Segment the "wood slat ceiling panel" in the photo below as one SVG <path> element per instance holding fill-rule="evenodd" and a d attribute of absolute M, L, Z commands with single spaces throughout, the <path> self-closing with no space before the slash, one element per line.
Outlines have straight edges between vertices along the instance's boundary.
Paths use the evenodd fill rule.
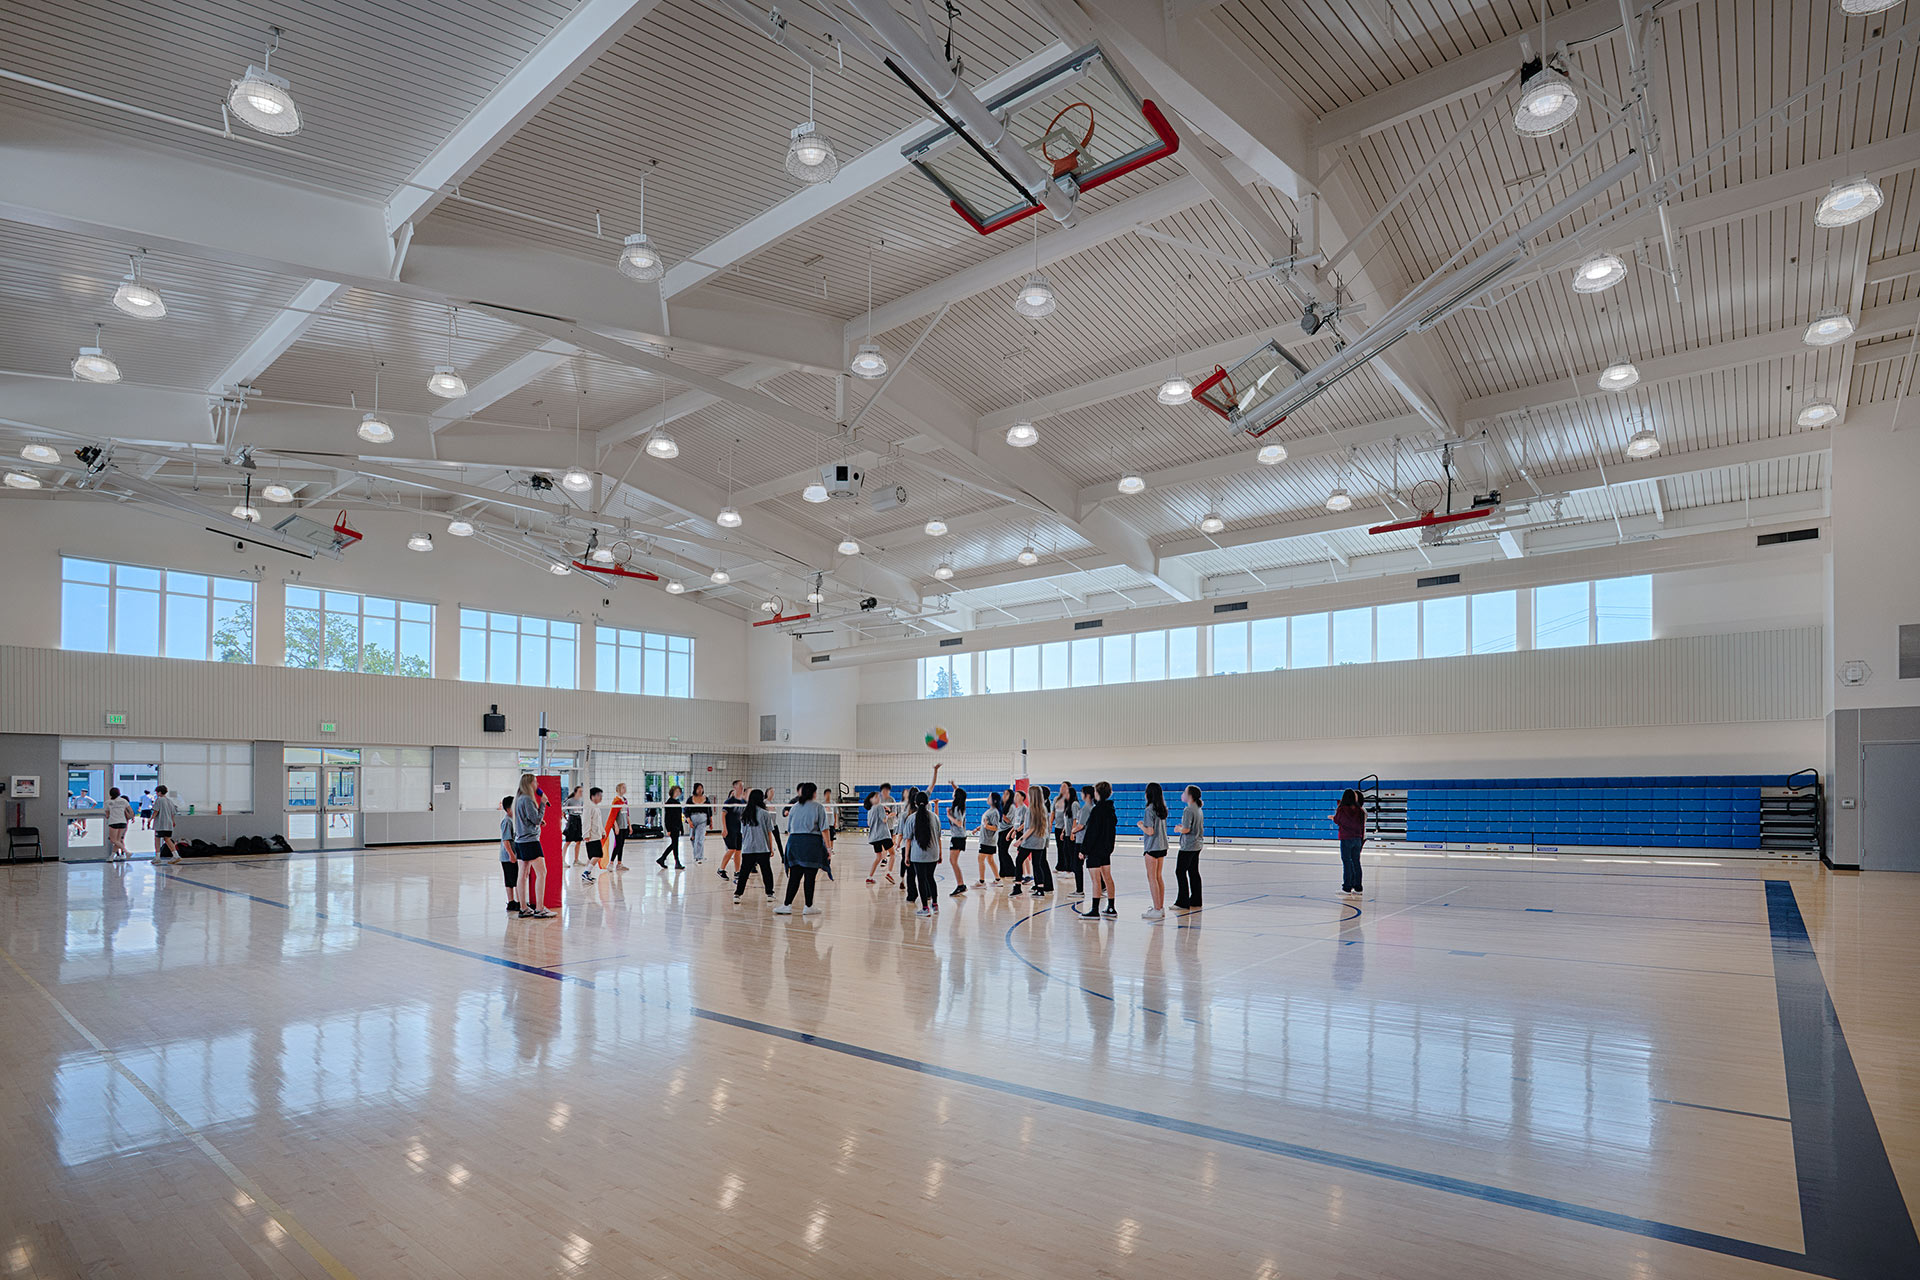
<path fill-rule="evenodd" d="M 0 99 L 88 124 L 133 141 L 216 159 L 373 199 L 386 199 L 573 7 L 567 0 L 441 0 L 429 6 L 365 0 L 288 0 L 268 6 L 237 0 L 171 0 L 134 4 L 102 0 L 71 0 L 55 5 L 6 0 L 0 4 L 0 29 L 7 31 L 7 66 L 37 77 L 217 128 L 229 82 L 260 61 L 272 25 L 286 30 L 272 70 L 288 78 L 304 124 L 300 136 L 275 142 L 280 151 L 195 132 L 11 83 L 0 84 Z"/>

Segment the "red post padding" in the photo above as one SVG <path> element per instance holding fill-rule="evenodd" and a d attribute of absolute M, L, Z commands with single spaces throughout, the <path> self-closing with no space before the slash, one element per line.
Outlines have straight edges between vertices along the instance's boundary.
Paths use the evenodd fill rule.
<path fill-rule="evenodd" d="M 540 840 L 543 852 L 542 887 L 542 905 L 549 909 L 557 910 L 562 906 L 563 875 L 563 818 L 564 796 L 561 779 L 556 775 L 540 775 L 537 780 L 538 791 L 546 798 L 540 834 Z"/>

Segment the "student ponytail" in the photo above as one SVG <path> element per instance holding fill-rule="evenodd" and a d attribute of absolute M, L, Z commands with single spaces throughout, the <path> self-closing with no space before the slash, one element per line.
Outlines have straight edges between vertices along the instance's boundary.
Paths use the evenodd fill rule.
<path fill-rule="evenodd" d="M 927 794 L 916 789 L 913 794 L 912 805 L 914 816 L 914 836 L 916 843 L 923 847 L 931 848 L 934 840 L 934 824 L 928 808 L 928 799 Z"/>
<path fill-rule="evenodd" d="M 749 794 L 742 817 L 742 825 L 758 825 L 759 815 L 766 811 L 766 792 L 762 789 L 754 789 Z"/>

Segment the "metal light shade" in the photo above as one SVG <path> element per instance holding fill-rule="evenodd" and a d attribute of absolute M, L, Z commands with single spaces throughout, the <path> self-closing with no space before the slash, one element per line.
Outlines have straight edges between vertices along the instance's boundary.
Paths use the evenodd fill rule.
<path fill-rule="evenodd" d="M 251 523 L 259 523 L 261 518 L 257 508 L 244 504 L 240 504 L 231 509 L 231 514 L 234 518 Z"/>
<path fill-rule="evenodd" d="M 1583 262 L 1575 271 L 1571 287 L 1576 293 L 1591 294 L 1606 291 L 1621 282 L 1627 274 L 1627 266 L 1621 258 L 1611 253 L 1602 253 Z"/>
<path fill-rule="evenodd" d="M 418 552 L 431 552 L 433 548 L 433 541 L 430 533 L 418 532 L 409 537 L 408 544 L 410 550 Z"/>
<path fill-rule="evenodd" d="M 731 576 L 725 569 L 716 569 L 709 574 L 709 579 L 713 584 L 723 585 L 731 582 Z"/>
<path fill-rule="evenodd" d="M 573 569 L 568 565 L 557 561 L 549 564 L 548 568 L 549 572 L 556 576 L 566 576 L 571 574 Z"/>
<path fill-rule="evenodd" d="M 276 137 L 290 136 L 299 132 L 302 124 L 299 111 L 290 93 L 290 80 L 250 65 L 242 77 L 231 82 L 228 105 L 233 114 L 255 130 Z"/>
<path fill-rule="evenodd" d="M 1804 427 L 1818 427 L 1827 425 L 1837 419 L 1838 411 L 1836 405 L 1826 401 L 1816 401 L 1805 406 L 1797 416 L 1797 425 Z"/>
<path fill-rule="evenodd" d="M 1836 182 L 1821 198 L 1816 207 L 1815 224 L 1824 228 L 1839 228 L 1868 218 L 1882 206 L 1884 198 L 1879 186 L 1865 177 L 1856 177 Z"/>
<path fill-rule="evenodd" d="M 684 583 L 676 578 L 668 581 L 665 588 L 668 593 L 673 594 L 679 594 L 684 593 L 685 589 Z"/>
<path fill-rule="evenodd" d="M 825 599 L 824 593 L 816 589 L 808 592 L 807 599 L 809 603 L 817 605 L 823 603 Z"/>
<path fill-rule="evenodd" d="M 1039 438 L 1037 430 L 1032 422 L 1021 420 L 1009 427 L 1004 440 L 1010 447 L 1025 448 L 1036 444 Z"/>
<path fill-rule="evenodd" d="M 1340 487 L 1333 490 L 1325 502 L 1326 509 L 1333 512 L 1340 512 L 1348 510 L 1353 506 L 1353 500 L 1347 489 Z"/>
<path fill-rule="evenodd" d="M 1201 519 L 1199 526 L 1202 533 L 1209 534 L 1215 534 L 1221 532 L 1225 526 L 1225 520 L 1216 513 L 1210 512 Z"/>
<path fill-rule="evenodd" d="M 590 557 L 595 563 L 611 563 L 614 559 L 614 554 L 610 547 L 598 546 L 591 552 Z"/>
<path fill-rule="evenodd" d="M 1514 127 L 1523 136 L 1536 138 L 1550 135 L 1565 127 L 1579 109 L 1579 97 L 1571 82 L 1562 74 L 1550 68 L 1541 68 L 1525 80 L 1514 116 Z"/>
<path fill-rule="evenodd" d="M 1841 0 L 1840 9 L 1849 16 L 1863 16 L 1885 11 L 1897 5 L 1902 0 Z"/>
<path fill-rule="evenodd" d="M 1855 326 L 1850 316 L 1843 312 L 1831 309 L 1822 312 L 1805 330 L 1803 341 L 1810 346 L 1829 346 L 1844 340 L 1853 333 Z"/>
<path fill-rule="evenodd" d="M 1159 388 L 1156 395 L 1158 402 L 1163 405 L 1172 406 L 1188 403 L 1192 398 L 1192 384 L 1184 378 L 1176 376 L 1168 379 Z"/>
<path fill-rule="evenodd" d="M 1118 493 L 1130 495 L 1145 491 L 1146 485 L 1144 478 L 1137 474 L 1128 473 L 1121 476 L 1117 483 Z"/>
<path fill-rule="evenodd" d="M 1637 459 L 1649 458 L 1659 453 L 1662 446 L 1654 432 L 1647 428 L 1642 428 L 1631 436 L 1625 448 L 1626 457 Z"/>
<path fill-rule="evenodd" d="M 618 268 L 622 274 L 637 281 L 655 281 L 661 278 L 665 271 L 662 255 L 652 246 L 644 233 L 636 233 L 626 238 L 618 260 Z"/>
<path fill-rule="evenodd" d="M 144 319 L 155 319 L 163 317 L 168 313 L 161 297 L 157 291 L 130 274 L 118 286 L 112 300 L 115 307 L 128 315 Z"/>
<path fill-rule="evenodd" d="M 949 580 L 953 577 L 954 571 L 949 563 L 942 562 L 934 569 L 934 576 L 941 581 Z"/>
<path fill-rule="evenodd" d="M 475 531 L 473 524 L 468 520 L 457 518 L 449 521 L 447 531 L 450 535 L 458 537 L 471 537 Z"/>
<path fill-rule="evenodd" d="M 802 499 L 811 504 L 822 504 L 828 502 L 831 496 L 825 486 L 820 481 L 816 480 L 809 483 L 802 491 Z"/>
<path fill-rule="evenodd" d="M 809 120 L 790 130 L 790 140 L 785 159 L 785 168 L 791 176 L 802 182 L 812 184 L 831 180 L 839 170 L 839 161 L 833 142 L 819 128 L 814 121 Z"/>
<path fill-rule="evenodd" d="M 886 373 L 888 366 L 884 356 L 875 344 L 869 343 L 860 346 L 850 363 L 850 371 L 854 376 L 869 380 L 880 378 Z"/>
<path fill-rule="evenodd" d="M 582 469 L 576 466 L 568 469 L 562 479 L 562 483 L 565 488 L 577 492 L 584 491 L 593 487 L 593 478 Z"/>
<path fill-rule="evenodd" d="M 1018 554 L 1017 559 L 1020 564 L 1027 566 L 1035 565 L 1039 558 L 1037 552 L 1029 545 L 1023 548 Z"/>
<path fill-rule="evenodd" d="M 924 527 L 924 533 L 928 536 L 935 537 L 944 536 L 948 531 L 948 527 L 945 522 L 936 518 L 928 520 Z"/>
<path fill-rule="evenodd" d="M 7 471 L 4 482 L 7 487 L 22 490 L 36 490 L 41 488 L 41 482 L 37 477 L 27 473 L 12 471 Z"/>
<path fill-rule="evenodd" d="M 449 364 L 436 367 L 429 379 L 428 388 L 434 395 L 449 400 L 464 397 L 469 389 L 454 367 Z"/>
<path fill-rule="evenodd" d="M 293 494 L 290 488 L 283 483 L 275 481 L 264 486 L 262 495 L 265 500 L 282 504 L 292 501 Z"/>
<path fill-rule="evenodd" d="M 1258 463 L 1265 465 L 1274 465 L 1286 459 L 1288 454 L 1284 446 L 1276 443 L 1271 443 L 1261 447 L 1255 456 Z"/>
<path fill-rule="evenodd" d="M 716 517 L 716 523 L 722 527 L 729 528 L 738 528 L 743 524 L 742 517 L 737 509 L 730 505 L 722 508 Z"/>
<path fill-rule="evenodd" d="M 850 536 L 845 538 L 838 544 L 837 551 L 841 556 L 851 556 L 858 555 L 860 551 L 860 544 Z"/>
<path fill-rule="evenodd" d="M 679 448 L 672 436 L 662 431 L 654 433 L 648 440 L 645 446 L 646 452 L 652 457 L 663 460 L 672 459 L 678 456 Z"/>
<path fill-rule="evenodd" d="M 116 363 L 106 355 L 102 348 L 95 346 L 81 347 L 70 367 L 74 377 L 89 382 L 103 384 L 119 382 L 121 378 L 121 373 Z"/>
<path fill-rule="evenodd" d="M 1043 273 L 1036 271 L 1028 276 L 1019 288 L 1013 303 L 1014 310 L 1022 316 L 1033 319 L 1043 318 L 1053 313 L 1057 307 L 1057 299 L 1053 286 Z"/>
<path fill-rule="evenodd" d="M 1640 372 L 1632 362 L 1618 362 L 1607 367 L 1598 376 L 1596 384 L 1599 389 L 1614 392 L 1626 390 L 1640 381 Z"/>
<path fill-rule="evenodd" d="M 367 413 L 357 428 L 357 433 L 362 439 L 371 443 L 380 444 L 390 443 L 396 435 L 390 425 L 375 413 Z"/>
<path fill-rule="evenodd" d="M 20 456 L 27 461 L 44 464 L 53 463 L 59 460 L 58 450 L 46 445 L 37 443 L 31 443 L 24 446 L 20 452 Z"/>
<path fill-rule="evenodd" d="M 779 604 L 775 599 L 769 598 L 760 602 L 759 609 L 763 612 L 770 614 L 776 614 L 779 610 Z"/>

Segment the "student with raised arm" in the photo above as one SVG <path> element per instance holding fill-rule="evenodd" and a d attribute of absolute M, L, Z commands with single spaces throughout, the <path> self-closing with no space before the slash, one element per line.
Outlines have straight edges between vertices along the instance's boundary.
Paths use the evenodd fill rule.
<path fill-rule="evenodd" d="M 1142 914 L 1144 919 L 1154 920 L 1164 918 L 1164 862 L 1167 851 L 1167 810 L 1162 789 L 1158 782 L 1148 782 L 1145 791 L 1145 811 L 1138 825 L 1143 834 L 1143 851 L 1152 906 Z"/>
<path fill-rule="evenodd" d="M 1182 794 L 1186 803 L 1182 818 L 1175 831 L 1179 838 L 1176 872 L 1178 889 L 1174 907 L 1178 909 L 1199 909 L 1202 905 L 1202 886 L 1199 863 L 1205 830 L 1201 789 L 1190 784 Z"/>
<path fill-rule="evenodd" d="M 1117 833 L 1117 821 L 1111 797 L 1111 784 L 1102 780 L 1095 787 L 1096 801 L 1088 815 L 1085 827 L 1083 849 L 1091 883 L 1092 896 L 1086 910 L 1077 913 L 1085 919 L 1099 919 L 1102 915 L 1100 901 L 1103 891 L 1109 902 L 1103 914 L 1110 919 L 1117 917 L 1117 901 L 1111 869 L 1111 861 Z"/>

